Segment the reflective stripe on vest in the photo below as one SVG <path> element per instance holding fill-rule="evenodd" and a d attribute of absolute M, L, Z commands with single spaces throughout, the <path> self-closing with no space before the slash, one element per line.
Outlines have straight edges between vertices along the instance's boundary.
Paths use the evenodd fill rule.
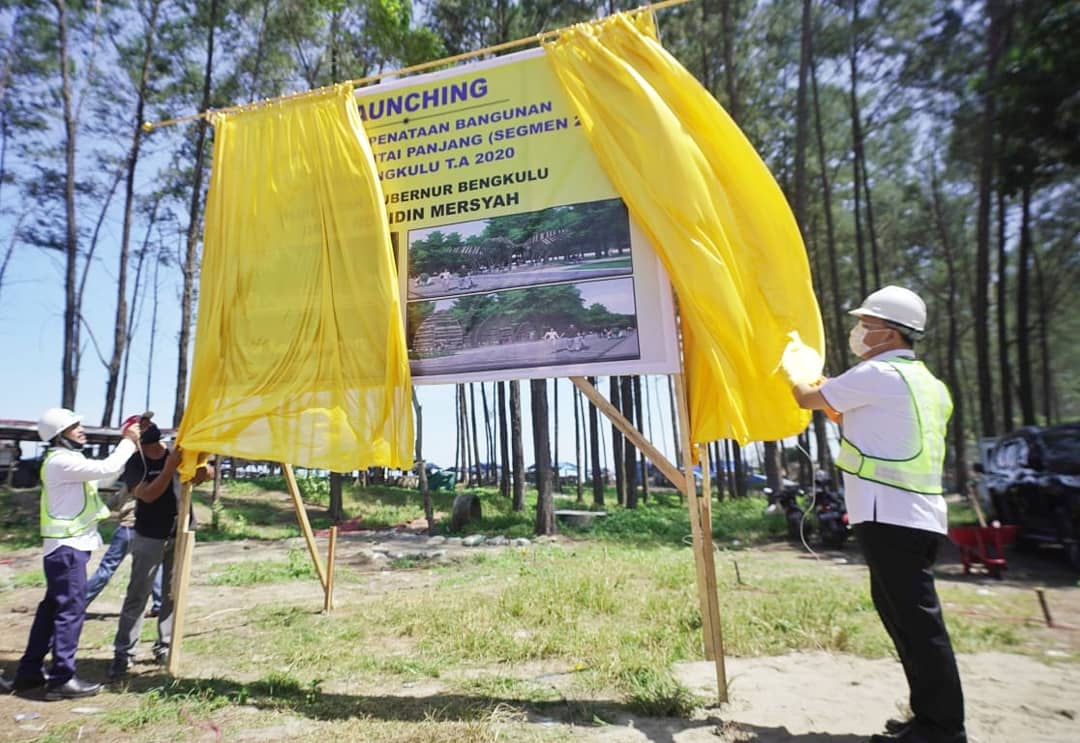
<path fill-rule="evenodd" d="M 929 372 L 921 361 L 901 357 L 886 362 L 898 372 L 908 388 L 915 411 L 918 428 L 919 449 L 908 459 L 892 459 L 876 457 L 862 452 L 846 438 L 842 438 L 836 464 L 839 469 L 863 479 L 922 494 L 939 494 L 943 493 L 942 478 L 945 449 L 946 425 L 954 407 L 946 387 Z"/>
<path fill-rule="evenodd" d="M 60 539 L 84 535 L 92 525 L 109 517 L 110 511 L 99 496 L 96 482 L 83 482 L 84 500 L 83 507 L 77 515 L 67 518 L 54 516 L 48 512 L 48 494 L 46 488 L 45 468 L 50 458 L 58 452 L 54 450 L 47 454 L 42 464 L 40 478 L 42 483 L 40 501 L 40 532 L 43 537 Z"/>

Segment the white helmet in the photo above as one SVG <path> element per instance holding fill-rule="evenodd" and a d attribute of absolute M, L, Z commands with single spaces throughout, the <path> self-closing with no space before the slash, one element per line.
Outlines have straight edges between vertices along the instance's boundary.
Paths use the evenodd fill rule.
<path fill-rule="evenodd" d="M 904 288 L 890 285 L 872 293 L 865 299 L 860 307 L 848 313 L 858 317 L 868 316 L 878 318 L 903 327 L 919 334 L 924 333 L 926 322 L 926 304 L 916 293 Z"/>
<path fill-rule="evenodd" d="M 37 428 L 41 439 L 46 442 L 50 441 L 59 434 L 68 428 L 80 422 L 83 417 L 70 410 L 62 408 L 51 408 L 43 412 L 37 424 Z"/>

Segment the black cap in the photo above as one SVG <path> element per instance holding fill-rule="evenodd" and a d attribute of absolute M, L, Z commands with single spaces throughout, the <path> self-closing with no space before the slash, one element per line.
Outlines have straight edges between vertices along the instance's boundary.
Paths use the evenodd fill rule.
<path fill-rule="evenodd" d="M 160 441 L 162 437 L 160 430 L 157 425 L 153 423 L 150 423 L 142 429 L 140 437 L 140 443 L 145 444 L 156 443 Z"/>

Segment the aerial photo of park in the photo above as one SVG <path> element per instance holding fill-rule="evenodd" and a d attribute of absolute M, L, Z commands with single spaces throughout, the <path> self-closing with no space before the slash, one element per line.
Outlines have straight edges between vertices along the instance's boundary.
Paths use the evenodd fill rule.
<path fill-rule="evenodd" d="M 413 301 L 407 304 L 407 339 L 411 371 L 415 377 L 468 374 L 509 369 L 588 364 L 640 358 L 633 277 L 520 288 L 434 300 Z"/>
<path fill-rule="evenodd" d="M 411 231 L 409 235 L 408 279 L 408 300 L 432 299 L 468 293 L 480 293 L 545 284 L 632 275 L 630 229 L 627 209 L 620 198 L 553 207 L 536 211 Z"/>

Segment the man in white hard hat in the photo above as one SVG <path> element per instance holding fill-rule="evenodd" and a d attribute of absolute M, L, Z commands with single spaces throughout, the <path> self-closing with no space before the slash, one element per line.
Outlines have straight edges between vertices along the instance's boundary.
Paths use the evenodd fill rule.
<path fill-rule="evenodd" d="M 12 682 L 0 679 L 0 692 L 27 692 L 46 686 L 46 700 L 81 698 L 97 694 L 102 685 L 84 680 L 75 675 L 75 657 L 85 616 L 87 567 L 91 551 L 103 545 L 96 525 L 110 514 L 97 492 L 98 481 L 113 479 L 121 473 L 126 463 L 135 451 L 140 432 L 137 425 L 128 427 L 115 451 L 104 460 L 90 460 L 81 453 L 87 439 L 80 416 L 68 409 L 52 408 L 43 413 L 37 425 L 41 439 L 50 444 L 41 472 L 40 520 L 44 546 L 45 597 L 38 606 L 25 651 Z M 53 660 L 47 676 L 44 672 L 44 660 L 51 648 Z"/>
<path fill-rule="evenodd" d="M 858 319 L 849 336 L 849 349 L 861 361 L 838 377 L 793 386 L 793 394 L 801 408 L 837 411 L 842 417 L 842 439 L 836 463 L 843 473 L 848 514 L 868 564 L 873 602 L 902 662 L 910 691 L 911 720 L 887 720 L 885 733 L 872 736 L 871 741 L 904 741 L 908 743 L 964 743 L 966 739 L 961 683 L 932 573 L 941 536 L 947 533 L 947 515 L 942 486 L 946 428 L 953 406 L 948 389 L 915 358 L 914 345 L 926 329 L 926 306 L 920 297 L 908 289 L 889 285 L 869 295 L 860 307 L 850 312 Z"/>

